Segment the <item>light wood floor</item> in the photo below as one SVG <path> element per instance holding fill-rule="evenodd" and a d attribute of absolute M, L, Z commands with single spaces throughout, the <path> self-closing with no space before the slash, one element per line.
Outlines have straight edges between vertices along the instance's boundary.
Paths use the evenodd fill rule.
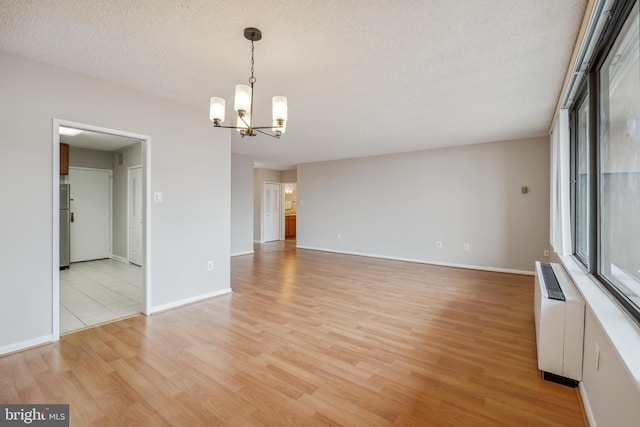
<path fill-rule="evenodd" d="M 541 380 L 536 369 L 532 277 L 457 269 L 295 249 L 292 242 L 263 246 L 254 254 L 231 259 L 233 295 L 224 296 L 149 317 L 139 316 L 64 336 L 61 342 L 0 358 L 0 403 L 70 403 L 72 426 L 208 426 L 221 425 L 244 426 L 310 425 L 377 426 L 395 425 L 416 426 L 584 426 L 576 390 Z"/>

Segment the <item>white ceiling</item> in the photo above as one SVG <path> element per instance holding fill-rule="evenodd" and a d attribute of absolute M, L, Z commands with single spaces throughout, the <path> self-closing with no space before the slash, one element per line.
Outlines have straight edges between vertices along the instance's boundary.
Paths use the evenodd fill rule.
<path fill-rule="evenodd" d="M 227 98 L 227 117 L 231 117 L 234 85 L 247 82 L 250 71 L 250 44 L 243 36 L 243 28 L 253 26 L 263 30 L 263 39 L 255 44 L 256 107 L 255 124 L 270 124 L 270 100 L 273 95 L 288 96 L 289 116 L 286 133 L 280 141 L 264 136 L 242 139 L 232 131 L 232 152 L 251 155 L 259 165 L 281 169 L 300 163 L 401 152 L 440 147 L 541 136 L 547 134 L 587 0 L 216 0 L 0 0 L 0 50 L 113 82 L 201 109 L 203 120 L 208 120 L 209 96 Z"/>
<path fill-rule="evenodd" d="M 99 132 L 84 130 L 76 135 L 60 135 L 60 142 L 74 147 L 88 149 L 112 152 L 138 143 L 142 140 L 122 136 L 103 133 Z"/>

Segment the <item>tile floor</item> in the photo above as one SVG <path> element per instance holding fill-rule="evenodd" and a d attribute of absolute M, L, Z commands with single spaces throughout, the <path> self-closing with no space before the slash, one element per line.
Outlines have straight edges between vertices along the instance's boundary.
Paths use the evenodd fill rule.
<path fill-rule="evenodd" d="M 132 315 L 142 311 L 143 283 L 142 267 L 109 259 L 74 263 L 68 269 L 60 271 L 60 332 L 64 333 Z"/>

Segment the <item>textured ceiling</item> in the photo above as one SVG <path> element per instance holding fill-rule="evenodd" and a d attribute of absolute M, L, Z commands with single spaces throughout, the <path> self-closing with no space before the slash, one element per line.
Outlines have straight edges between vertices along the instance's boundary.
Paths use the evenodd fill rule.
<path fill-rule="evenodd" d="M 586 0 L 349 0 L 207 0 L 0 0 L 0 50 L 116 83 L 202 109 L 203 120 L 208 120 L 208 103 L 210 95 L 227 98 L 227 117 L 231 117 L 234 85 L 248 81 L 250 66 L 250 44 L 242 35 L 244 27 L 255 26 L 263 31 L 263 39 L 255 44 L 256 124 L 270 124 L 270 100 L 273 95 L 288 96 L 289 116 L 286 133 L 280 141 L 264 136 L 242 139 L 232 131 L 232 152 L 250 155 L 262 166 L 282 168 L 305 162 L 365 156 L 491 141 L 526 138 L 547 134 L 585 7 Z"/>

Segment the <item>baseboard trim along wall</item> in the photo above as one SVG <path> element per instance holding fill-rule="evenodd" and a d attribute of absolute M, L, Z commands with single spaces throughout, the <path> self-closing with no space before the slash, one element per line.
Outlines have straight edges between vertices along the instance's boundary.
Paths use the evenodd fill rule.
<path fill-rule="evenodd" d="M 20 342 L 14 343 L 0 347 L 0 355 L 7 355 L 16 352 L 25 350 L 45 344 L 52 343 L 53 341 L 53 335 L 49 334 L 44 336 Z"/>
<path fill-rule="evenodd" d="M 252 249 L 251 251 L 247 251 L 235 253 L 234 253 L 229 256 L 234 257 L 238 256 L 254 254 L 254 252 Z"/>
<path fill-rule="evenodd" d="M 461 264 L 449 263 L 410 258 L 398 257 L 365 253 L 353 252 L 322 248 L 305 246 L 296 246 L 297 248 L 302 249 L 315 250 L 319 251 L 336 253 L 384 259 L 410 262 L 433 265 L 458 268 L 505 273 L 534 276 L 534 271 L 529 271 L 509 269 Z"/>
<path fill-rule="evenodd" d="M 584 387 L 581 382 L 579 386 L 578 386 L 581 399 L 582 406 L 588 421 L 590 427 L 598 427 L 587 395 Z"/>
<path fill-rule="evenodd" d="M 113 255 L 112 254 L 111 259 L 124 263 L 129 263 L 129 259 L 115 255 Z"/>
<path fill-rule="evenodd" d="M 226 288 L 221 290 L 177 301 L 167 304 L 156 306 L 151 307 L 149 314 L 155 314 L 183 306 L 198 302 L 210 298 L 232 293 L 232 288 Z"/>

